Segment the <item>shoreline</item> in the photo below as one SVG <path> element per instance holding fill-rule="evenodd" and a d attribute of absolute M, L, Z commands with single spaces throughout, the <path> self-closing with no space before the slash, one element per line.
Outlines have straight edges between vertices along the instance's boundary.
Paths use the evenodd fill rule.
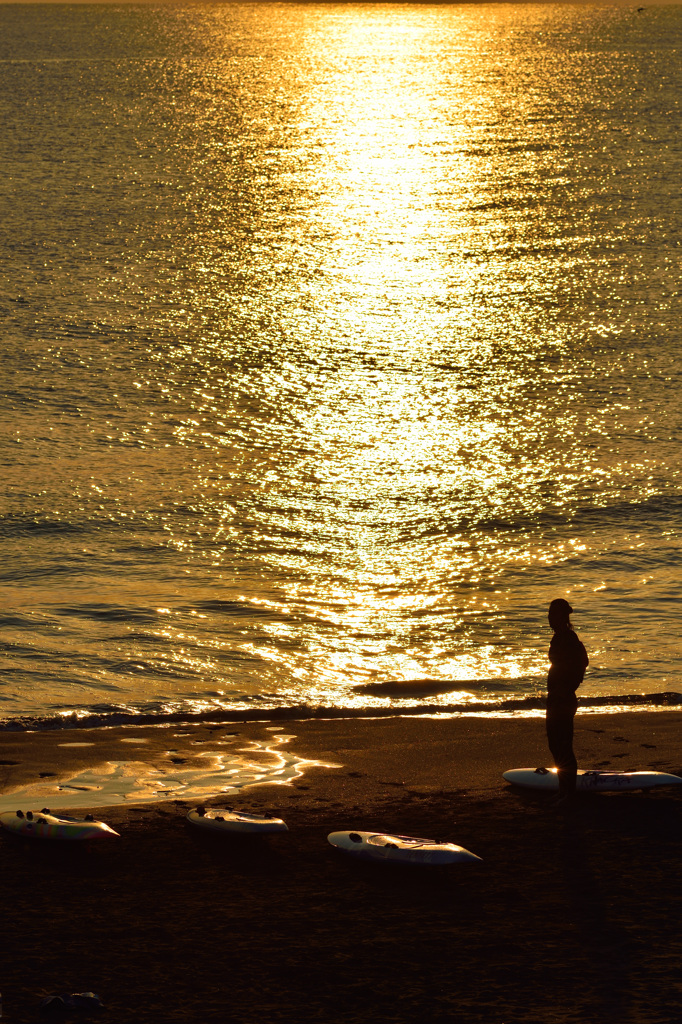
<path fill-rule="evenodd" d="M 218 799 L 221 793 L 253 795 L 267 787 L 278 795 L 301 780 L 324 793 L 338 788 L 333 777 L 350 773 L 365 780 L 355 797 L 366 802 L 384 785 L 416 785 L 431 790 L 454 789 L 493 794 L 505 787 L 501 773 L 512 767 L 551 766 L 542 720 L 538 717 L 506 718 L 480 716 L 434 717 L 426 715 L 377 718 L 315 719 L 273 725 L 262 722 L 238 723 L 175 723 L 171 726 L 119 726 L 0 734 L 0 809 L 6 810 L 9 799 L 20 790 L 25 803 L 34 791 L 36 800 L 57 809 L 109 807 L 175 801 Z M 682 711 L 661 710 L 656 712 L 582 713 L 575 718 L 575 748 L 580 768 L 613 770 L 653 769 L 682 775 Z M 64 791 L 56 786 L 70 784 Z"/>
<path fill-rule="evenodd" d="M 44 732 L 123 727 L 165 727 L 199 724 L 247 725 L 257 723 L 270 725 L 325 720 L 343 720 L 382 719 L 400 717 L 439 716 L 456 718 L 481 717 L 516 720 L 526 717 L 544 717 L 545 695 L 523 696 L 500 701 L 457 705 L 427 704 L 424 699 L 442 690 L 442 683 L 433 690 L 431 679 L 409 682 L 410 692 L 406 693 L 406 683 L 394 684 L 393 697 L 419 700 L 413 705 L 367 707 L 310 707 L 306 705 L 265 708 L 218 708 L 197 712 L 179 710 L 166 713 L 116 711 L 100 713 L 72 713 L 47 717 L 18 716 L 0 719 L 0 735 L 27 732 Z M 682 692 L 669 690 L 644 694 L 640 693 L 606 696 L 581 696 L 577 714 L 616 714 L 639 711 L 650 714 L 682 707 Z M 388 689 L 388 684 L 380 684 L 383 689 Z"/>
<path fill-rule="evenodd" d="M 184 821 L 191 802 L 183 798 L 102 806 L 93 791 L 91 808 L 121 835 L 90 844 L 53 844 L 0 835 L 0 899 L 13 936 L 0 971 L 5 1013 L 16 1024 L 35 1022 L 41 996 L 92 990 L 102 998 L 101 1024 L 132 1020 L 139 1024 L 252 1024 L 255 1016 L 269 1024 L 327 1024 L 332 1019 L 404 1024 L 668 1024 L 679 1016 L 682 999 L 679 965 L 682 943 L 674 907 L 682 894 L 679 866 L 682 820 L 682 786 L 642 793 L 583 794 L 571 814 L 552 810 L 546 794 L 516 791 L 501 779 L 503 769 L 549 763 L 540 719 L 408 719 L 309 721 L 287 730 L 259 725 L 199 726 L 171 731 L 145 727 L 0 735 L 0 793 L 40 780 L 41 771 L 72 775 L 125 756 L 146 767 L 190 770 L 217 750 L 275 770 L 282 750 L 291 777 L 268 778 L 206 802 L 251 811 L 275 810 L 287 821 L 289 833 L 241 841 L 192 828 Z M 654 768 L 682 774 L 681 711 L 582 716 L 576 722 L 576 751 L 583 767 Z M 357 862 L 329 846 L 327 834 L 345 828 L 449 839 L 483 858 L 475 865 L 418 869 Z"/>

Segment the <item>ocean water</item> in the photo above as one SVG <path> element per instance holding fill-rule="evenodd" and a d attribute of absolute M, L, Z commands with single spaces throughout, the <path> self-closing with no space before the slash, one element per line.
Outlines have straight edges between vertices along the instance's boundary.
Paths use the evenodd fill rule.
<path fill-rule="evenodd" d="M 0 721 L 7 727 L 163 719 L 175 716 L 270 718 L 311 714 L 538 713 L 547 665 L 549 599 L 567 596 L 592 662 L 582 691 L 586 707 L 679 702 L 682 487 L 680 242 L 681 204 L 682 8 L 569 5 L 259 5 L 0 5 L 0 356 L 1 414 Z"/>

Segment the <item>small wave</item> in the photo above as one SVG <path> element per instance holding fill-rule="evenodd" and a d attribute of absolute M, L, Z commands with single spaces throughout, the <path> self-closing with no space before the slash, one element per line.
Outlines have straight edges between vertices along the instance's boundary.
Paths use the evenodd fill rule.
<path fill-rule="evenodd" d="M 649 496 L 641 500 L 616 502 L 605 505 L 595 505 L 581 508 L 579 514 L 581 525 L 611 526 L 615 523 L 626 522 L 635 519 L 640 527 L 644 525 L 651 525 L 672 520 L 677 524 L 682 516 L 682 495 L 677 492 L 672 492 Z"/>
<path fill-rule="evenodd" d="M 102 664 L 111 672 L 124 676 L 134 676 L 142 674 L 153 677 L 183 680 L 192 680 L 201 676 L 201 672 L 193 669 L 188 664 L 178 664 L 172 661 L 161 659 L 151 661 L 136 659 L 128 660 L 103 660 Z"/>
<path fill-rule="evenodd" d="M 583 528 L 613 528 L 618 525 L 636 524 L 638 528 L 672 522 L 677 524 L 682 516 L 682 494 L 672 492 L 630 501 L 618 501 L 602 504 L 589 504 L 582 502 L 580 506 L 563 511 L 546 509 L 532 513 L 521 510 L 510 510 L 509 514 L 473 515 L 463 507 L 458 513 L 443 504 L 442 513 L 436 520 L 431 516 L 416 517 L 395 539 L 395 544 L 402 543 L 407 539 L 422 540 L 454 535 L 475 530 L 494 535 L 511 531 L 521 531 L 534 529 L 553 530 L 577 523 Z"/>
<path fill-rule="evenodd" d="M 158 615 L 150 609 L 102 604 L 85 604 L 76 606 L 63 606 L 55 609 L 55 613 L 62 616 L 76 617 L 94 620 L 102 620 L 116 622 L 152 623 L 157 621 Z"/>
<path fill-rule="evenodd" d="M 380 697 L 401 698 L 416 696 L 432 696 L 449 693 L 455 691 L 484 691 L 488 690 L 496 692 L 518 689 L 519 683 L 518 678 L 507 684 L 497 679 L 481 680 L 447 680 L 426 678 L 422 679 L 392 680 L 359 684 L 354 687 L 357 692 L 365 693 Z"/>
<path fill-rule="evenodd" d="M 44 534 L 51 535 L 56 533 L 65 534 L 80 534 L 85 528 L 85 524 L 74 523 L 60 519 L 56 519 L 10 516 L 0 518 L 0 537 L 12 537 L 25 534 L 39 535 Z"/>
<path fill-rule="evenodd" d="M 278 622 L 290 622 L 290 615 L 284 611 L 270 606 L 263 606 L 254 602 L 212 599 L 197 602 L 191 605 L 177 607 L 178 611 L 191 614 L 195 612 L 213 614 L 238 619 L 264 619 L 271 623 Z M 298 623 L 317 624 L 318 620 L 313 613 L 306 615 L 299 612 L 296 617 Z"/>
<path fill-rule="evenodd" d="M 33 628 L 34 622 L 27 617 L 18 615 L 8 614 L 4 615 L 0 615 L 0 628 L 5 627 L 18 627 L 26 629 Z"/>
<path fill-rule="evenodd" d="M 135 709 L 102 705 L 88 710 L 43 717 L 21 717 L 0 721 L 0 732 L 44 731 L 78 729 L 90 729 L 132 725 L 162 726 L 177 723 L 197 724 L 206 722 L 227 723 L 302 721 L 306 720 L 434 716 L 512 716 L 545 709 L 545 701 L 539 695 L 496 701 L 446 705 L 419 703 L 400 707 L 368 708 L 315 707 L 305 705 L 278 707 L 249 706 L 243 709 L 210 708 L 202 711 L 168 710 L 162 707 Z M 598 696 L 580 699 L 580 710 L 592 708 L 607 712 L 641 708 L 659 709 L 682 706 L 682 692 L 668 691 L 659 693 Z"/>
<path fill-rule="evenodd" d="M 242 616 L 263 617 L 272 618 L 272 613 L 270 609 L 266 609 L 249 603 L 234 601 L 214 599 L 214 600 L 197 601 L 196 605 L 184 610 L 189 611 L 195 610 L 235 616 Z"/>
<path fill-rule="evenodd" d="M 69 519 L 49 516 L 30 516 L 12 515 L 0 516 L 0 538 L 12 539 L 28 536 L 32 538 L 45 536 L 49 537 L 59 535 L 78 537 L 95 534 L 104 530 L 108 532 L 118 531 L 127 535 L 130 533 L 130 523 L 114 516 L 103 514 L 92 514 L 84 518 Z"/>

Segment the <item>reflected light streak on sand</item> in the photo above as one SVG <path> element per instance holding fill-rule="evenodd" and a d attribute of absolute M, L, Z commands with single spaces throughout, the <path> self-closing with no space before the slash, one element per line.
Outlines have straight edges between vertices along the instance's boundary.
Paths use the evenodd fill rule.
<path fill-rule="evenodd" d="M 171 762 L 169 750 L 153 763 L 138 761 L 110 761 L 86 770 L 71 778 L 41 781 L 0 796 L 0 812 L 40 805 L 46 805 L 59 810 L 126 804 L 153 803 L 171 800 L 203 801 L 222 794 L 233 794 L 246 787 L 261 784 L 290 784 L 301 777 L 311 767 L 337 768 L 341 766 L 303 758 L 283 748 L 294 736 L 279 735 L 262 741 L 253 740 L 233 751 L 202 751 L 195 756 L 205 762 L 201 767 L 184 767 Z M 234 743 L 242 742 L 236 737 Z"/>

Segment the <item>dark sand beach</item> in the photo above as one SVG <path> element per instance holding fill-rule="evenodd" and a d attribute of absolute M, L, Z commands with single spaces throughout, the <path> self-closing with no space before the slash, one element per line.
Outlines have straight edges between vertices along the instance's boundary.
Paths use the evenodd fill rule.
<path fill-rule="evenodd" d="M 500 777 L 504 769 L 548 763 L 541 719 L 414 719 L 290 722 L 286 748 L 300 757 L 339 767 L 300 766 L 287 784 L 255 785 L 210 801 L 250 810 L 277 809 L 289 824 L 289 833 L 256 840 L 206 836 L 184 823 L 190 800 L 106 806 L 99 814 L 122 835 L 88 847 L 34 843 L 0 836 L 5 947 L 0 976 L 5 1019 L 15 1022 L 38 1020 L 42 995 L 93 990 L 104 1000 L 101 1022 L 327 1022 L 559 1022 L 563 1024 L 657 1024 L 682 1020 L 679 910 L 681 893 L 682 787 L 639 793 L 585 794 L 573 812 L 551 810 L 546 796 L 513 791 Z M 236 749 L 273 737 L 265 724 L 3 734 L 0 740 L 0 790 L 4 795 L 36 782 L 50 784 L 127 755 L 155 764 L 192 767 L 201 751 L 226 740 Z M 578 716 L 575 747 L 582 767 L 645 768 L 682 773 L 681 712 Z M 327 845 L 328 832 L 347 827 L 451 839 L 484 858 L 481 864 L 422 870 L 353 862 Z"/>

